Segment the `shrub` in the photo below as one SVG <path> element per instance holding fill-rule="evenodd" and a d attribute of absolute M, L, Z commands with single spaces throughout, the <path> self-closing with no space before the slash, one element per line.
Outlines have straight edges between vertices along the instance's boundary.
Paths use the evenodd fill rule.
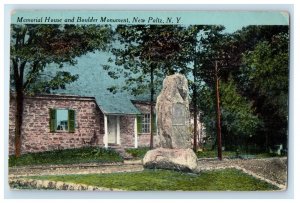
<path fill-rule="evenodd" d="M 66 164 L 89 163 L 104 163 L 119 162 L 124 160 L 115 150 L 96 147 L 82 147 L 84 148 L 79 148 L 59 150 L 47 151 L 46 152 L 30 153 L 22 155 L 18 158 L 13 155 L 9 157 L 9 166 L 35 165 Z"/>
<path fill-rule="evenodd" d="M 131 154 L 132 157 L 136 158 L 140 158 L 140 159 L 144 157 L 148 150 L 149 152 L 150 148 L 146 147 L 142 147 L 144 148 L 130 148 L 126 149 L 126 152 L 130 154 Z"/>

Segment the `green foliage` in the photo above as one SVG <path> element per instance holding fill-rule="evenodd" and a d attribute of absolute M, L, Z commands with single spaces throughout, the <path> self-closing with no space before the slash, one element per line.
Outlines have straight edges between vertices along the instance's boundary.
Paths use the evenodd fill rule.
<path fill-rule="evenodd" d="M 206 85 L 202 85 L 199 89 L 199 93 L 198 94 L 200 95 L 201 99 L 198 100 L 199 109 L 201 112 L 200 118 L 202 123 L 205 125 L 206 140 L 206 144 L 212 145 L 215 143 L 216 128 L 216 124 L 215 99 L 215 95 L 212 89 L 210 88 Z"/>
<path fill-rule="evenodd" d="M 145 170 L 141 172 L 114 173 L 108 174 L 71 175 L 51 176 L 44 176 L 28 177 L 36 179 L 59 181 L 91 185 L 101 187 L 123 189 L 131 191 L 186 191 L 257 191 L 278 190 L 279 188 L 268 183 L 257 179 L 238 170 L 234 169 L 224 169 L 226 170 L 210 171 L 201 172 L 201 174 L 195 174 L 185 173 L 163 170 Z"/>
<path fill-rule="evenodd" d="M 71 73 L 63 71 L 58 71 L 55 76 L 53 76 L 50 80 L 47 76 L 46 78 L 44 77 L 37 78 L 34 84 L 31 84 L 31 87 L 29 91 L 29 94 L 40 93 L 38 92 L 50 93 L 51 90 L 64 89 L 65 89 L 65 85 L 73 82 L 77 80 L 79 76 L 77 75 L 72 75 Z"/>
<path fill-rule="evenodd" d="M 232 159 L 239 158 L 255 158 L 259 159 L 262 158 L 281 157 L 285 155 L 278 155 L 274 153 L 272 153 L 262 152 L 257 149 L 253 149 L 252 147 L 254 146 L 248 146 L 248 150 L 247 148 L 240 149 L 233 151 L 227 151 L 227 150 L 222 152 L 223 157 L 226 158 Z M 196 154 L 198 158 L 212 158 L 216 159 L 218 155 L 218 154 L 217 150 L 212 150 L 208 149 L 207 151 L 206 149 L 202 151 L 198 151 Z"/>
<path fill-rule="evenodd" d="M 213 77 L 213 67 L 212 58 L 216 60 L 222 56 L 219 66 L 218 74 L 220 81 L 222 135 L 226 145 L 235 143 L 243 148 L 248 144 L 256 144 L 258 148 L 267 150 L 267 148 L 276 144 L 282 144 L 286 147 L 287 142 L 288 94 L 289 36 L 287 26 L 249 26 L 231 35 L 225 36 L 214 34 L 216 30 L 207 33 L 212 33 L 209 38 L 203 33 L 203 47 L 199 56 L 199 78 L 203 79 L 198 90 L 201 99 L 198 102 L 202 115 L 201 119 L 205 124 L 209 142 L 214 146 L 215 140 L 215 115 L 214 111 L 215 105 L 215 80 Z"/>
<path fill-rule="evenodd" d="M 201 151 L 197 151 L 196 155 L 197 155 L 198 158 L 217 158 L 218 154 L 216 150 L 205 150 Z M 223 151 L 222 154 L 223 157 L 226 158 L 236 158 L 236 152 L 234 151 Z"/>
<path fill-rule="evenodd" d="M 91 163 L 103 163 L 122 162 L 123 158 L 115 151 L 111 149 L 107 149 L 95 147 L 84 147 L 84 148 L 57 150 L 43 152 L 35 153 L 30 153 L 22 155 L 18 158 L 14 156 L 9 157 L 9 167 L 15 166 L 38 165 L 64 164 L 68 164 Z"/>
<path fill-rule="evenodd" d="M 221 115 L 222 137 L 223 144 L 227 147 L 231 147 L 235 148 L 241 145 L 246 145 L 245 140 L 254 135 L 258 126 L 260 125 L 260 121 L 254 110 L 252 108 L 252 104 L 247 99 L 243 97 L 238 93 L 235 85 L 232 79 L 227 82 L 221 82 L 220 85 Z M 205 124 L 206 128 L 206 133 L 210 141 L 206 139 L 206 145 L 211 143 L 213 147 L 214 146 L 216 130 L 216 125 L 215 121 L 216 117 L 215 108 L 215 102 L 214 100 L 215 94 L 213 90 L 206 86 L 203 86 L 201 90 L 201 100 L 199 101 L 199 105 L 202 112 L 202 116 L 201 121 Z"/>
<path fill-rule="evenodd" d="M 126 152 L 132 155 L 132 157 L 142 159 L 145 155 L 147 152 L 148 151 L 151 149 L 147 147 L 142 147 L 144 148 L 128 148 L 127 147 Z"/>
<path fill-rule="evenodd" d="M 288 87 L 289 65 L 289 48 L 288 44 L 289 40 L 289 35 L 287 31 L 286 32 L 282 31 L 281 33 L 274 35 L 269 39 L 258 42 L 255 46 L 253 50 L 246 51 L 242 59 L 243 63 L 239 77 L 240 88 L 248 98 L 253 99 L 257 114 L 259 115 L 264 124 L 260 130 L 260 131 L 264 136 L 264 143 L 267 147 L 279 144 L 284 144 L 285 147 L 287 143 L 288 103 Z"/>
<path fill-rule="evenodd" d="M 274 109 L 277 109 L 275 113 L 287 115 L 288 81 L 288 66 L 289 62 L 288 41 L 288 33 L 282 33 L 282 34 L 274 36 L 272 42 L 263 41 L 257 44 L 254 50 L 246 53 L 244 56 L 245 72 L 248 81 L 255 90 L 257 90 L 258 95 L 262 95 L 268 98 L 267 99 L 265 105 L 271 105 L 275 107 Z"/>
<path fill-rule="evenodd" d="M 98 50 L 102 50 L 106 48 L 111 39 L 111 30 L 108 26 L 88 25 L 11 25 L 11 44 L 10 48 L 11 68 L 11 82 L 13 86 L 17 84 L 22 84 L 24 93 L 31 93 L 48 92 L 52 89 L 64 88 L 66 84 L 70 83 L 76 80 L 79 77 L 63 71 L 59 71 L 53 76 L 46 76 L 43 74 L 47 66 L 55 64 L 61 67 L 66 63 L 73 65 L 77 62 L 75 58 L 92 51 Z"/>
<path fill-rule="evenodd" d="M 226 83 L 221 83 L 220 86 L 221 108 L 222 116 L 222 127 L 224 127 L 223 132 L 224 137 L 223 138 L 224 144 L 228 146 L 225 147 L 233 146 L 246 145 L 245 141 L 251 137 L 255 134 L 259 124 L 260 124 L 260 120 L 252 108 L 252 104 L 243 97 L 238 93 L 235 85 L 232 79 L 228 79 L 230 80 Z"/>
<path fill-rule="evenodd" d="M 215 88 L 215 76 L 217 72 L 219 79 L 227 79 L 228 75 L 228 69 L 230 65 L 229 55 L 230 49 L 230 36 L 222 33 L 225 27 L 221 26 L 216 26 L 210 25 L 212 26 L 205 26 L 203 31 L 199 32 L 198 37 L 199 38 L 196 56 L 195 61 L 195 66 L 196 72 L 194 73 L 200 80 L 203 84 L 203 82 L 211 88 Z M 219 64 L 217 70 L 215 70 L 215 63 Z"/>
<path fill-rule="evenodd" d="M 117 67 L 110 65 L 104 65 L 102 69 L 106 70 L 109 76 L 114 79 L 124 76 L 126 85 L 122 87 L 110 87 L 109 90 L 113 92 L 123 90 L 129 91 L 134 95 L 144 94 L 144 93 L 149 92 L 150 80 L 150 75 L 152 72 L 154 76 L 153 85 L 154 93 L 156 93 L 160 90 L 162 82 L 165 76 L 178 72 L 185 74 L 189 71 L 188 63 L 191 61 L 192 45 L 193 39 L 192 30 L 179 25 L 119 25 L 116 30 L 115 36 L 120 44 L 120 48 L 113 48 L 112 52 L 115 58 L 114 59 L 110 58 L 109 62 L 114 63 Z"/>

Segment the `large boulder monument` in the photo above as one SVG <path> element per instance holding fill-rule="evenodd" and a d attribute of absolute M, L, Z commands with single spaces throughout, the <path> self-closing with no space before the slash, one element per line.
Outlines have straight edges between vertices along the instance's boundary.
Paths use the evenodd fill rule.
<path fill-rule="evenodd" d="M 197 158 L 194 152 L 190 148 L 192 147 L 191 142 L 191 135 L 189 131 L 189 116 L 188 83 L 186 77 L 180 74 L 174 74 L 165 78 L 163 82 L 163 88 L 157 99 L 156 104 L 157 126 L 159 139 L 158 148 L 153 150 L 148 151 L 143 160 L 144 168 L 156 168 L 186 171 L 194 171 L 197 166 Z"/>
<path fill-rule="evenodd" d="M 156 106 L 157 120 L 157 126 L 159 134 L 160 146 L 164 148 L 190 148 L 191 144 L 191 140 L 190 135 L 188 132 L 189 128 L 189 112 L 188 89 L 188 85 L 187 80 L 184 75 L 178 74 L 168 76 L 164 79 L 163 88 L 160 94 L 157 98 Z"/>

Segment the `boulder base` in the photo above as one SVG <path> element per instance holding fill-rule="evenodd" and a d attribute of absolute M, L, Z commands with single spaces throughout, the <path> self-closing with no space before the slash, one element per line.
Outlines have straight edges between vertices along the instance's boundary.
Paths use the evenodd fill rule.
<path fill-rule="evenodd" d="M 160 148 L 156 148 L 158 149 L 151 150 L 147 152 L 143 160 L 143 164 L 145 168 L 149 168 L 151 169 L 155 168 L 160 169 L 165 169 L 181 171 L 192 172 L 197 168 L 197 158 L 194 152 L 190 149 L 174 149 Z"/>

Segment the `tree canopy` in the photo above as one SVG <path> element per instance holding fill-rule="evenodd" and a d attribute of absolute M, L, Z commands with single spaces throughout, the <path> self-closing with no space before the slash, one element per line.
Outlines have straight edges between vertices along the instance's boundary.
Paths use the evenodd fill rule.
<path fill-rule="evenodd" d="M 287 144 L 288 110 L 288 99 L 289 53 L 289 37 L 288 32 L 284 31 L 274 35 L 268 40 L 263 40 L 257 43 L 253 50 L 245 52 L 242 59 L 243 63 L 241 67 L 241 74 L 239 75 L 241 87 L 244 95 L 248 98 L 253 100 L 256 112 L 262 120 L 264 125 L 260 130 L 265 136 L 264 144 L 267 145 L 283 144 L 285 147 Z"/>
<path fill-rule="evenodd" d="M 199 78 L 203 80 L 201 89 L 199 87 L 200 102 L 200 109 L 203 113 L 203 120 L 206 125 L 208 135 L 214 137 L 215 127 L 215 114 L 212 103 L 214 87 L 213 66 L 211 62 L 218 59 L 223 61 L 218 71 L 218 75 L 220 79 L 220 92 L 222 119 L 221 117 L 223 139 L 227 146 L 233 138 L 236 140 L 242 140 L 251 135 L 255 141 L 256 146 L 264 150 L 276 144 L 282 144 L 286 147 L 287 140 L 288 96 L 288 70 L 289 50 L 288 46 L 289 40 L 288 26 L 248 26 L 232 34 L 224 35 L 220 34 L 220 29 L 211 30 L 211 34 L 206 34 L 202 41 L 202 53 L 199 54 Z"/>
<path fill-rule="evenodd" d="M 64 88 L 65 84 L 74 81 L 79 76 L 74 76 L 67 72 L 60 71 L 52 78 L 49 81 L 39 80 L 47 65 L 52 64 L 56 64 L 61 67 L 66 63 L 73 65 L 76 63 L 76 57 L 80 56 L 96 49 L 104 49 L 110 41 L 111 35 L 111 31 L 109 27 L 105 26 L 96 26 L 92 25 L 88 26 L 76 25 L 11 25 L 11 44 L 10 53 L 12 65 L 11 66 L 11 83 L 15 86 L 18 82 L 22 83 L 24 93 L 28 93 L 49 92 L 50 89 Z"/>
<path fill-rule="evenodd" d="M 109 76 L 115 79 L 121 77 L 125 78 L 126 85 L 121 88 L 121 89 L 130 91 L 135 95 L 143 94 L 149 90 L 150 76 L 152 70 L 155 78 L 153 82 L 156 94 L 161 86 L 162 81 L 165 76 L 178 72 L 186 74 L 188 71 L 188 63 L 191 59 L 189 57 L 192 41 L 193 39 L 189 33 L 191 31 L 181 26 L 165 25 L 119 25 L 116 29 L 115 33 L 118 45 L 118 47 L 112 49 L 114 58 L 109 61 L 115 63 L 116 67 L 105 65 L 102 67 L 108 71 Z M 109 89 L 113 92 L 120 90 L 120 87 L 112 87 Z"/>

